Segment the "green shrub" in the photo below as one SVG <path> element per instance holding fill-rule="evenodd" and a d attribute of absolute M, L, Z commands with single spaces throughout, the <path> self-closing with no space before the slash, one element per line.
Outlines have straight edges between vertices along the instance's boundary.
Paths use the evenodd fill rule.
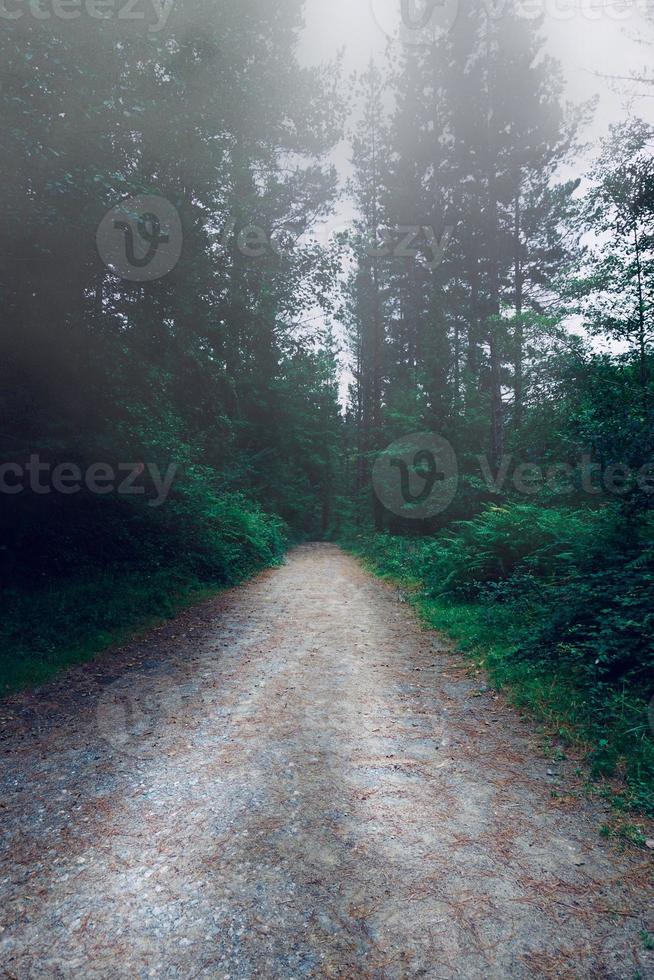
<path fill-rule="evenodd" d="M 424 556 L 426 564 L 422 575 L 432 596 L 449 594 L 472 598 L 479 596 L 482 587 L 515 579 L 564 579 L 576 569 L 591 566 L 597 559 L 605 560 L 608 553 L 616 548 L 617 516 L 611 508 L 594 511 L 589 510 L 545 509 L 531 504 L 507 504 L 490 507 L 473 520 L 456 524 L 432 544 Z"/>
<path fill-rule="evenodd" d="M 0 632 L 0 693 L 43 682 L 67 665 L 83 661 L 156 619 L 167 618 L 196 598 L 247 578 L 259 569 L 280 562 L 286 547 L 286 529 L 283 522 L 240 494 L 219 494 L 205 488 L 202 493 L 178 493 L 159 511 L 109 498 L 75 498 L 75 502 L 47 497 L 39 509 L 29 497 L 16 504 L 23 518 L 13 528 L 5 513 L 4 577 L 8 583 Z"/>

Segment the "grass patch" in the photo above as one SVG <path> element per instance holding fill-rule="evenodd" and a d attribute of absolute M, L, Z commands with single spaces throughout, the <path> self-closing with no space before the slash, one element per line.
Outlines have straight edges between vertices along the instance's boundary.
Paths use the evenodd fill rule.
<path fill-rule="evenodd" d="M 109 647 L 124 642 L 135 634 L 163 620 L 172 618 L 185 607 L 220 591 L 220 583 L 203 582 L 176 569 L 158 569 L 148 573 L 131 569 L 113 569 L 77 580 L 64 581 L 28 591 L 14 591 L 7 597 L 7 610 L 0 625 L 0 691 L 4 697 L 23 688 L 44 684 L 66 667 L 87 661 Z"/>
<path fill-rule="evenodd" d="M 100 652 L 161 621 L 174 617 L 181 609 L 255 574 L 259 569 L 279 563 L 287 548 L 286 528 L 280 518 L 266 513 L 241 495 L 204 493 L 199 504 L 172 502 L 165 513 L 149 513 L 103 497 L 70 503 L 71 498 L 54 501 L 60 508 L 54 516 L 48 509 L 32 513 L 32 500 L 18 501 L 13 523 L 4 514 L 0 571 L 9 588 L 3 588 L 4 607 L 0 630 L 0 696 L 45 683 L 66 667 L 90 660 Z"/>

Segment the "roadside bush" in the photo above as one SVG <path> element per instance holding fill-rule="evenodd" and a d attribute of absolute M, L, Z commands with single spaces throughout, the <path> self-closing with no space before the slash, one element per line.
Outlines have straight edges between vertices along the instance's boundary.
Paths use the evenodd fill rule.
<path fill-rule="evenodd" d="M 564 580 L 577 569 L 591 567 L 595 561 L 604 561 L 616 551 L 618 542 L 618 517 L 614 509 L 589 510 L 547 509 L 524 503 L 490 507 L 474 520 L 456 524 L 432 544 L 425 556 L 424 580 L 430 595 L 435 596 L 450 594 L 468 598 L 478 598 L 483 587 L 512 580 L 517 584 L 521 580 Z"/>
<path fill-rule="evenodd" d="M 542 598 L 545 614 L 537 627 L 522 639 L 517 655 L 524 658 L 551 664 L 552 668 L 565 663 L 584 673 L 588 682 L 598 689 L 623 685 L 640 688 L 645 698 L 654 694 L 654 553 L 649 551 L 637 558 L 627 562 L 622 566 L 571 577 L 564 585 L 550 587 Z"/>
<path fill-rule="evenodd" d="M 279 517 L 265 513 L 260 507 L 240 494 L 221 494 L 205 491 L 204 498 L 196 504 L 185 499 L 171 504 L 170 513 L 166 515 L 167 521 L 174 526 L 170 530 L 176 540 L 183 539 L 183 550 L 179 557 L 196 575 L 216 581 L 229 583 L 245 579 L 259 568 L 276 563 L 283 556 L 287 543 L 285 524 Z"/>
<path fill-rule="evenodd" d="M 221 494 L 205 489 L 203 493 L 179 492 L 159 510 L 113 498 L 92 496 L 69 499 L 53 495 L 36 502 L 30 495 L 15 499 L 12 510 L 3 512 L 3 547 L 0 566 L 5 582 L 5 606 L 0 632 L 0 695 L 21 687 L 44 682 L 64 666 L 83 661 L 154 620 L 171 617 L 187 603 L 247 578 L 259 569 L 280 562 L 286 547 L 286 525 L 277 517 L 266 513 L 242 494 Z"/>
<path fill-rule="evenodd" d="M 343 543 L 351 550 L 374 563 L 377 569 L 382 575 L 403 580 L 414 580 L 422 583 L 425 568 L 432 545 L 429 539 L 387 534 L 350 535 Z"/>

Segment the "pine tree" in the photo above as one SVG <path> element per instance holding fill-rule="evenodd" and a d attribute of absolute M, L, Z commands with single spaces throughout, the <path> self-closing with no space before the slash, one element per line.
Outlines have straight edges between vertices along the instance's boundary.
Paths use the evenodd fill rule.
<path fill-rule="evenodd" d="M 382 96 L 382 76 L 372 62 L 361 79 L 359 88 L 363 103 L 362 118 L 353 141 L 354 176 L 351 182 L 351 190 L 360 216 L 355 226 L 357 237 L 357 267 L 352 284 L 354 301 L 352 305 L 354 350 L 356 361 L 356 393 L 359 458 L 357 481 L 358 492 L 362 492 L 370 483 L 370 461 L 373 453 L 383 446 L 383 408 L 386 364 L 386 335 L 383 269 L 385 253 L 381 239 L 385 222 L 383 209 L 384 177 L 388 168 L 387 137 Z M 373 507 L 377 529 L 382 529 L 382 514 L 379 502 L 373 493 Z"/>
<path fill-rule="evenodd" d="M 587 220 L 599 243 L 592 252 L 590 275 L 585 285 L 588 298 L 584 310 L 591 329 L 628 344 L 637 362 L 644 420 L 649 418 L 650 348 L 654 335 L 652 312 L 654 304 L 654 162 L 650 151 L 652 128 L 640 120 L 633 120 L 613 127 L 592 175 L 595 185 L 588 198 Z"/>

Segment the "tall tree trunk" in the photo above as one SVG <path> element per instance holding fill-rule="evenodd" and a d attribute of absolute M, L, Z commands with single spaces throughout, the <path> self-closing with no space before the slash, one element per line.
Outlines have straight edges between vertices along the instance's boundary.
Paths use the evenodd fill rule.
<path fill-rule="evenodd" d="M 490 324 L 489 336 L 491 379 L 491 458 L 496 470 L 499 469 L 504 452 L 504 431 L 503 408 L 501 385 L 501 361 L 500 344 L 498 334 L 498 320 L 494 317 Z"/>
<path fill-rule="evenodd" d="M 522 423 L 524 406 L 523 402 L 524 392 L 524 327 L 523 318 L 524 280 L 522 260 L 522 239 L 521 188 L 519 180 L 516 191 L 514 215 L 514 276 L 515 310 L 514 361 L 514 429 L 519 429 Z"/>
<path fill-rule="evenodd" d="M 372 298 L 372 383 L 371 387 L 372 401 L 371 421 L 372 451 L 381 450 L 382 430 L 382 360 L 383 330 L 378 269 L 378 260 L 375 253 L 372 259 L 371 266 Z M 377 152 L 377 133 L 373 124 L 372 135 L 372 170 L 374 183 L 372 209 L 372 233 L 375 251 L 378 243 L 379 223 Z M 382 531 L 384 527 L 384 509 L 373 487 L 373 506 L 375 530 Z"/>
<path fill-rule="evenodd" d="M 487 320 L 487 331 L 490 355 L 490 371 L 491 459 L 496 468 L 499 468 L 504 451 L 504 430 L 501 374 L 502 362 L 500 338 L 500 280 L 499 257 L 499 209 L 497 179 L 498 163 L 493 129 L 494 119 L 493 89 L 491 76 L 492 68 L 492 58 L 491 49 L 494 39 L 489 23 L 487 39 L 487 153 L 488 226 L 487 245 L 489 251 L 489 316 Z"/>
<path fill-rule="evenodd" d="M 648 372 L 647 357 L 647 328 L 646 324 L 642 261 L 637 219 L 634 219 L 634 236 L 637 271 L 639 310 L 639 330 L 638 334 L 639 350 L 639 369 L 643 408 L 646 420 L 649 414 Z"/>
<path fill-rule="evenodd" d="M 473 239 L 470 260 L 470 310 L 468 328 L 467 367 L 473 381 L 478 380 L 480 364 L 479 339 L 479 322 L 480 318 L 479 301 L 479 268 L 476 244 Z"/>

